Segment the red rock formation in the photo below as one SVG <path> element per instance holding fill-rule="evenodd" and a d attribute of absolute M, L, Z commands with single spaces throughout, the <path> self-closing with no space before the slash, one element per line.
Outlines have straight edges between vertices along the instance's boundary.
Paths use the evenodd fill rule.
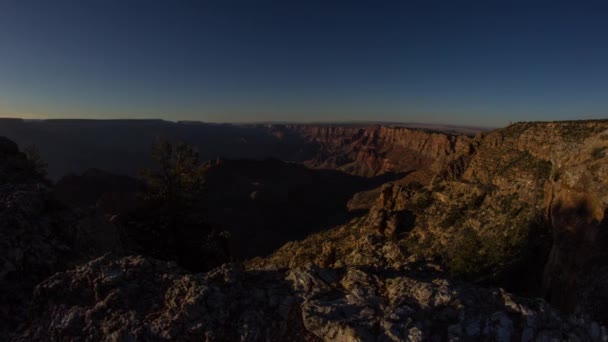
<path fill-rule="evenodd" d="M 452 135 L 444 133 L 410 129 L 402 127 L 374 126 L 359 127 L 351 126 L 316 125 L 289 125 L 285 129 L 297 132 L 313 143 L 319 145 L 319 150 L 315 158 L 305 161 L 304 164 L 310 167 L 336 169 L 352 174 L 369 177 L 389 173 L 413 173 L 409 178 L 425 183 L 429 181 L 441 170 L 447 165 L 460 157 L 471 153 L 473 149 L 472 138 L 464 135 Z"/>

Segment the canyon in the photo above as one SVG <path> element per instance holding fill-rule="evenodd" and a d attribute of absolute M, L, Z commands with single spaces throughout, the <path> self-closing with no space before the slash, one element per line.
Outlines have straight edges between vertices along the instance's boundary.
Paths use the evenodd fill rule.
<path fill-rule="evenodd" d="M 0 131 L 23 146 L 37 145 L 55 183 L 37 173 L 31 160 L 9 139 L 0 140 L 0 230 L 3 246 L 1 254 L 2 338 L 14 340 L 199 340 L 408 341 L 481 339 L 501 341 L 608 340 L 608 234 L 608 121 L 524 122 L 475 134 L 369 124 L 318 124 L 212 125 L 192 123 L 134 122 L 26 122 L 17 120 L 0 122 Z M 144 221 L 131 223 L 146 205 L 137 195 L 144 185 L 135 177 L 138 169 L 152 166 L 147 150 L 156 137 L 183 140 L 198 148 L 206 186 L 199 213 L 205 220 L 176 235 L 154 229 Z M 222 248 L 226 257 L 215 260 L 199 251 L 209 238 L 227 232 L 230 237 Z M 74 134 L 74 127 L 84 128 L 85 134 Z"/>
<path fill-rule="evenodd" d="M 310 166 L 350 169 L 345 171 L 353 174 L 371 176 L 391 170 L 412 169 L 419 165 L 432 163 L 434 159 L 449 153 L 462 136 L 457 127 L 436 127 L 450 133 L 427 134 L 423 131 L 402 126 L 384 126 L 376 124 L 241 124 L 237 125 L 194 122 L 172 122 L 160 120 L 29 120 L 0 118 L 0 134 L 18 143 L 22 148 L 35 147 L 44 161 L 48 163 L 48 171 L 50 179 L 57 180 L 68 174 L 80 174 L 90 169 L 100 169 L 111 173 L 135 176 L 140 169 L 152 166 L 149 156 L 151 146 L 158 137 L 174 141 L 183 141 L 195 147 L 203 160 L 228 159 L 251 159 L 260 160 L 272 158 L 290 162 L 305 163 Z M 471 136 L 482 129 L 464 127 L 460 130 Z M 415 157 L 401 152 L 418 152 Z M 392 167 L 391 162 L 398 164 Z"/>

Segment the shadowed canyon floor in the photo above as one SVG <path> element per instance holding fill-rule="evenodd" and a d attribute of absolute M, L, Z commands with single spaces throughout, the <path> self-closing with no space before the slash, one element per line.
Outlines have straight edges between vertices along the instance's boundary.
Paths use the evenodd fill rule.
<path fill-rule="evenodd" d="M 36 163 L 7 138 L 0 141 L 0 297 L 3 340 L 95 340 L 320 341 L 441 341 L 445 340 L 540 341 L 564 340 L 603 341 L 608 340 L 608 235 L 608 121 L 519 123 L 473 136 L 385 126 L 287 125 L 203 127 L 213 134 L 199 136 L 195 129 L 185 138 L 199 148 L 205 182 L 204 196 L 193 209 L 206 220 L 175 231 L 161 231 L 148 224 L 155 213 L 137 194 L 147 185 L 132 177 L 136 168 L 150 165 L 135 147 L 138 157 L 124 164 L 126 155 L 96 160 L 73 159 L 74 149 L 57 154 L 47 162 L 59 161 L 59 170 L 75 172 L 53 184 L 36 171 Z M 159 133 L 156 124 L 129 122 L 151 140 Z M 210 261 L 211 255 L 199 253 L 210 245 L 220 246 L 225 257 Z M 66 136 L 47 151 L 68 149 Z M 35 139 L 53 132 L 40 128 Z M 79 167 L 95 167 L 112 171 L 84 170 Z M 24 122 L 10 123 L 23 130 Z M 110 140 L 98 150 L 107 151 Z"/>

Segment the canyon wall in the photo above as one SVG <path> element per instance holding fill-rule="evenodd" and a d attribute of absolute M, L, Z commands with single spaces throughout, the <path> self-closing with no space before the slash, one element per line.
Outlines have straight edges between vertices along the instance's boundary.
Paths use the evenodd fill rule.
<path fill-rule="evenodd" d="M 272 125 L 254 124 L 233 125 L 192 122 L 170 122 L 159 120 L 40 120 L 0 119 L 0 136 L 5 136 L 18 143 L 22 147 L 34 146 L 38 148 L 41 156 L 49 165 L 49 176 L 56 180 L 68 174 L 79 174 L 91 169 L 96 169 L 133 176 L 141 169 L 150 167 L 150 146 L 159 138 L 175 141 L 183 141 L 197 148 L 203 160 L 227 159 L 260 159 L 273 158 L 295 162 L 304 162 L 309 166 L 317 168 L 338 168 L 352 174 L 362 176 L 373 176 L 389 172 L 409 172 L 422 169 L 437 169 L 436 160 L 449 161 L 454 151 L 467 151 L 470 137 L 391 126 L 339 124 L 322 124 Z M 420 172 L 420 179 L 425 182 L 429 178 L 426 172 Z"/>
<path fill-rule="evenodd" d="M 356 225 L 396 238 L 405 254 L 420 258 L 440 259 L 453 271 L 477 281 L 498 283 L 521 293 L 545 297 L 558 307 L 569 312 L 584 311 L 602 319 L 608 319 L 608 312 L 605 308 L 608 301 L 608 226 L 606 218 L 608 207 L 608 120 L 596 121 L 520 123 L 472 137 L 450 135 L 390 127 L 349 128 L 308 126 L 291 127 L 309 140 L 319 144 L 321 153 L 316 158 L 304 163 L 313 167 L 335 168 L 348 172 L 370 175 L 386 172 L 412 172 L 425 187 L 408 186 L 408 182 L 393 182 L 364 200 L 373 204 L 366 220 Z M 332 254 L 333 263 L 343 264 L 358 241 L 347 236 L 353 229 L 340 229 L 344 236 L 321 235 L 318 241 L 329 240 L 324 244 L 288 245 L 268 259 L 274 264 L 290 265 L 311 262 L 324 253 Z M 365 207 L 358 202 L 356 208 Z"/>
<path fill-rule="evenodd" d="M 453 135 L 445 133 L 411 129 L 403 127 L 378 126 L 378 125 L 359 127 L 323 125 L 288 125 L 283 128 L 295 132 L 317 146 L 317 154 L 311 159 L 303 161 L 305 165 L 314 168 L 324 168 L 335 169 L 356 175 L 370 177 L 388 173 L 402 174 L 422 183 L 428 183 L 437 172 L 463 155 L 469 155 L 474 149 L 473 138 L 463 135 Z"/>
<path fill-rule="evenodd" d="M 533 206 L 538 212 L 542 211 L 547 222 L 551 228 L 553 242 L 544 271 L 542 284 L 545 297 L 549 298 L 556 306 L 572 311 L 583 305 L 605 316 L 608 312 L 597 304 L 608 301 L 608 287 L 603 275 L 607 269 L 608 225 L 606 217 L 608 206 L 608 121 L 586 121 L 578 122 L 522 123 L 491 132 L 482 137 L 479 150 L 473 158 L 464 176 L 467 181 L 493 184 L 506 193 L 517 193 L 521 199 Z M 533 172 L 534 164 L 547 163 L 542 175 Z"/>

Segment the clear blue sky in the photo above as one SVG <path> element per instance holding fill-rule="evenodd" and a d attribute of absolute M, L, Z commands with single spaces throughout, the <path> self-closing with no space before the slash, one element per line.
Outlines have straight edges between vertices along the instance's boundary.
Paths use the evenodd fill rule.
<path fill-rule="evenodd" d="M 369 120 L 494 125 L 502 125 L 510 121 L 608 118 L 608 6 L 606 2 L 562 1 L 378 1 L 283 0 L 207 1 L 51 0 L 0 0 L 0 116 L 47 118 L 158 118 L 229 122 L 240 121 L 318 121 Z"/>

